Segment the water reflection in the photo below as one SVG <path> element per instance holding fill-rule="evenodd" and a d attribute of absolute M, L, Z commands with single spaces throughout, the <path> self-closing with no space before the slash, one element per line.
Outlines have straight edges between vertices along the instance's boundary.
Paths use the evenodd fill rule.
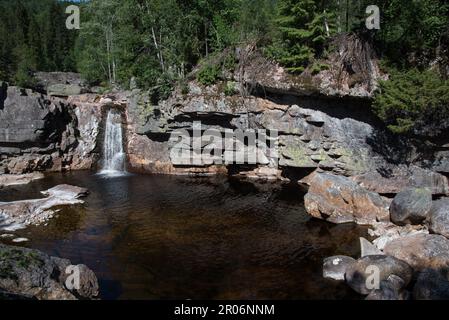
<path fill-rule="evenodd" d="M 367 233 L 365 228 L 353 225 L 332 225 L 311 219 L 305 214 L 302 202 L 303 194 L 296 189 L 246 184 L 224 178 L 191 179 L 178 177 L 133 175 L 106 179 L 84 172 L 63 175 L 55 174 L 14 191 L 0 190 L 0 200 L 9 201 L 18 198 L 35 197 L 37 192 L 61 183 L 68 183 L 88 188 L 91 192 L 84 206 L 65 209 L 46 226 L 34 227 L 19 231 L 20 235 L 32 240 L 24 245 L 70 259 L 75 263 L 85 263 L 94 270 L 100 279 L 103 299 L 279 299 L 356 298 L 345 286 L 321 277 L 322 259 L 328 255 L 341 254 L 358 255 L 358 237 Z"/>

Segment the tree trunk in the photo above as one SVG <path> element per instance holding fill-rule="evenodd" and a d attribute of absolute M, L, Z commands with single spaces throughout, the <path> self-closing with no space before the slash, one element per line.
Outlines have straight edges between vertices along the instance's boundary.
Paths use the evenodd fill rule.
<path fill-rule="evenodd" d="M 155 47 L 157 52 L 157 56 L 160 62 L 161 68 L 163 72 L 165 71 L 165 67 L 163 58 L 162 53 L 158 44 L 156 36 L 154 29 L 154 27 L 151 28 L 152 32 L 152 35 Z"/>

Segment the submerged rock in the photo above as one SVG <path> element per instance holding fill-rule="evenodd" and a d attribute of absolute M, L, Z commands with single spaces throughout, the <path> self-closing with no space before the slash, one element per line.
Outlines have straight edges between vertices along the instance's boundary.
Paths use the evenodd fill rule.
<path fill-rule="evenodd" d="M 61 300 L 92 299 L 97 297 L 99 293 L 99 288 L 97 279 L 94 273 L 89 268 L 84 265 L 73 266 L 69 260 L 49 256 L 39 251 L 30 249 L 1 245 L 0 243 L 0 291 L 7 293 L 9 295 L 14 295 L 42 300 Z M 66 280 L 69 275 L 74 274 L 72 269 L 76 267 L 80 274 L 79 283 L 79 287 L 76 286 L 72 289 L 67 288 Z"/>
<path fill-rule="evenodd" d="M 348 178 L 324 173 L 314 173 L 304 180 L 310 187 L 304 199 L 307 212 L 314 217 L 336 223 L 355 222 L 359 224 L 371 224 L 377 221 L 389 221 L 388 202 L 378 194 L 365 190 L 356 183 Z"/>
<path fill-rule="evenodd" d="M 31 182 L 32 181 L 44 178 L 43 174 L 39 172 L 35 172 L 33 173 L 16 175 L 10 174 L 4 174 L 0 175 L 0 188 L 8 186 L 12 186 L 16 185 L 27 184 Z"/>
<path fill-rule="evenodd" d="M 425 220 L 432 206 L 432 194 L 430 190 L 426 188 L 409 188 L 398 193 L 393 200 L 390 206 L 390 217 L 393 222 L 398 225 L 411 224 L 419 224 Z"/>
<path fill-rule="evenodd" d="M 403 286 L 406 286 L 412 278 L 413 270 L 407 263 L 392 256 L 380 255 L 369 255 L 371 256 L 366 256 L 359 259 L 353 264 L 349 266 L 346 272 L 345 277 L 347 283 L 352 289 L 361 294 L 366 295 L 370 293 L 375 288 L 369 288 L 367 285 L 368 279 L 377 269 L 379 272 L 379 282 L 386 280 L 392 275 L 395 275 L 403 280 Z"/>
<path fill-rule="evenodd" d="M 393 256 L 406 262 L 417 271 L 423 270 L 427 268 L 440 269 L 447 269 L 449 266 L 449 240 L 440 235 L 430 234 L 416 234 L 395 239 L 385 245 L 384 253 Z"/>
<path fill-rule="evenodd" d="M 85 203 L 78 198 L 85 197 L 88 193 L 87 189 L 69 185 L 59 185 L 57 186 L 41 192 L 48 197 L 43 199 L 24 200 L 4 203 L 0 203 L 0 229 L 8 230 L 12 230 L 29 225 L 37 225 L 42 223 L 53 217 L 57 209 L 56 208 L 60 206 Z"/>
<path fill-rule="evenodd" d="M 434 202 L 429 214 L 429 228 L 431 232 L 445 236 L 447 238 L 449 238 L 449 198 L 446 198 L 435 201 Z"/>
<path fill-rule="evenodd" d="M 339 256 L 335 256 L 329 257 L 324 259 L 323 264 L 323 277 L 335 280 L 344 280 L 346 271 L 349 266 L 353 264 L 356 260 L 351 257 L 347 256 L 337 255 Z"/>

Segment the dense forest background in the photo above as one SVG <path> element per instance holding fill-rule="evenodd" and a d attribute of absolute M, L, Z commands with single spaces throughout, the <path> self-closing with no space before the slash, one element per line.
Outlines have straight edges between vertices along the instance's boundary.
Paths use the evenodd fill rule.
<path fill-rule="evenodd" d="M 128 88 L 132 77 L 139 87 L 154 91 L 157 100 L 166 98 L 174 86 L 182 81 L 199 64 L 198 80 L 204 84 L 211 84 L 218 79 L 222 65 L 233 65 L 232 57 L 220 65 L 214 64 L 214 57 L 232 48 L 250 45 L 255 46 L 269 58 L 278 62 L 293 74 L 301 74 L 308 66 L 317 72 L 326 67 L 319 61 L 331 51 L 330 40 L 340 33 L 355 33 L 372 44 L 382 61 L 382 65 L 391 74 L 390 81 L 382 82 L 374 103 L 374 109 L 394 132 L 407 133 L 430 121 L 437 121 L 449 111 L 448 53 L 449 49 L 449 5 L 446 0 L 231 0 L 105 0 L 75 1 L 81 8 L 81 30 L 67 30 L 65 26 L 65 9 L 70 1 L 42 0 L 0 0 L 0 79 L 23 86 L 32 86 L 34 71 L 79 71 L 91 83 Z M 381 30 L 369 30 L 365 27 L 366 7 L 373 4 L 379 6 L 381 14 Z M 437 63 L 446 66 L 446 70 L 431 68 Z"/>

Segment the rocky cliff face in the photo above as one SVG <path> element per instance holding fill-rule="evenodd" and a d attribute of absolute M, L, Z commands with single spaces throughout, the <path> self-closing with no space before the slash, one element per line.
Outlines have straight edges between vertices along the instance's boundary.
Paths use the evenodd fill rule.
<path fill-rule="evenodd" d="M 438 191 L 434 193 L 447 193 L 447 179 L 437 173 L 431 173 L 428 169 L 446 173 L 447 157 L 441 148 L 435 148 L 429 153 L 422 152 L 410 141 L 402 141 L 390 137 L 376 117 L 370 111 L 370 99 L 379 78 L 386 78 L 379 70 L 375 57 L 367 47 L 357 41 L 348 49 L 343 41 L 339 53 L 329 58 L 330 68 L 316 75 L 306 72 L 299 76 L 288 75 L 282 68 L 249 49 L 235 53 L 238 61 L 234 72 L 225 76 L 218 84 L 206 87 L 193 80 L 188 82 L 187 88 L 177 89 L 169 99 L 154 107 L 145 92 L 134 90 L 128 95 L 128 148 L 130 169 L 135 171 L 182 174 L 206 174 L 218 172 L 225 172 L 253 178 L 296 178 L 314 170 L 355 177 L 356 181 L 371 185 L 371 190 L 382 193 L 396 193 L 406 181 L 427 181 L 425 185 Z M 271 154 L 262 148 L 255 153 L 262 155 L 254 165 L 220 165 L 201 162 L 190 165 L 179 165 L 170 156 L 173 146 L 169 136 L 180 129 L 192 132 L 195 122 L 201 122 L 201 130 L 216 129 L 224 136 L 225 130 L 278 130 L 276 165 Z M 411 163 L 426 167 L 422 170 L 408 168 Z M 234 93 L 230 94 L 224 89 L 230 85 L 234 86 Z M 180 148 L 190 152 L 192 148 L 188 145 Z M 362 68 L 363 63 L 368 66 L 369 71 Z"/>
<path fill-rule="evenodd" d="M 101 158 L 105 114 L 110 107 L 123 110 L 125 137 L 124 145 L 128 156 L 128 170 L 137 172 L 200 175 L 220 173 L 234 174 L 243 177 L 270 179 L 291 179 L 296 180 L 315 170 L 353 177 L 355 181 L 366 186 L 372 191 L 383 193 L 395 193 L 411 180 L 419 187 L 422 181 L 437 194 L 447 194 L 447 179 L 438 173 L 449 173 L 449 146 L 445 139 L 427 144 L 399 140 L 388 135 L 370 110 L 370 99 L 379 79 L 387 77 L 380 72 L 375 55 L 369 47 L 358 39 L 337 39 L 336 46 L 340 49 L 326 59 L 329 68 L 317 74 L 307 71 L 298 76 L 289 75 L 281 67 L 266 59 L 254 48 L 239 49 L 232 53 L 236 62 L 234 71 L 225 73 L 217 84 L 205 87 L 194 80 L 194 73 L 185 87 L 176 89 L 169 99 L 153 106 L 149 93 L 137 89 L 127 92 L 117 92 L 106 95 L 84 94 L 58 98 L 3 85 L 0 91 L 0 172 L 20 174 L 32 171 L 94 169 Z M 256 145 L 257 162 L 252 164 L 244 163 L 236 164 L 223 162 L 227 146 L 222 146 L 221 155 L 212 162 L 201 159 L 193 164 L 185 159 L 174 159 L 172 150 L 192 152 L 192 146 L 177 144 L 169 138 L 175 131 L 184 130 L 190 133 L 200 121 L 202 132 L 212 128 L 222 135 L 228 130 L 256 130 L 278 131 L 274 140 L 275 152 Z M 60 75 L 56 74 L 44 81 L 47 87 L 56 85 Z M 65 85 L 81 85 L 75 76 L 63 81 Z M 411 169 L 410 164 L 416 164 L 427 169 Z"/>
<path fill-rule="evenodd" d="M 0 173 L 20 174 L 36 171 L 56 171 L 92 169 L 100 158 L 100 147 L 98 143 L 101 133 L 103 115 L 108 108 L 119 107 L 114 101 L 91 94 L 71 96 L 66 99 L 52 97 L 35 92 L 31 90 L 3 85 L 4 93 L 0 110 Z"/>

